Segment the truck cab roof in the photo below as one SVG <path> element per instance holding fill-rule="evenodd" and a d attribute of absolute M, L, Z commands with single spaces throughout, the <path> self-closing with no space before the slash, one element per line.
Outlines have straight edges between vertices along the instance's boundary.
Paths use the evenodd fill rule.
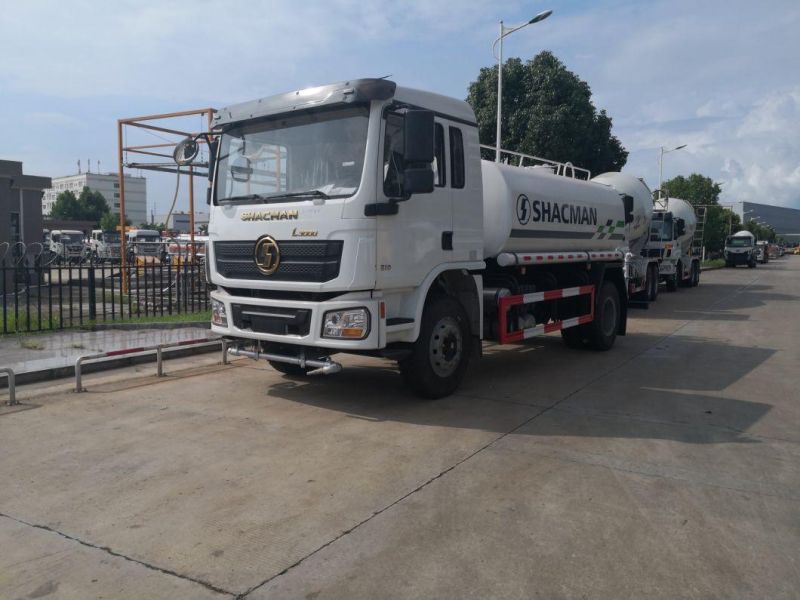
<path fill-rule="evenodd" d="M 393 98 L 401 103 L 433 110 L 445 118 L 477 126 L 473 110 L 465 101 L 417 89 L 398 86 L 395 82 L 384 79 L 366 78 L 346 81 L 303 89 L 236 104 L 221 109 L 215 114 L 213 124 L 214 129 L 223 129 L 228 125 L 244 120 L 270 117 L 275 115 L 327 106 L 344 105 L 375 100 L 388 100 Z"/>

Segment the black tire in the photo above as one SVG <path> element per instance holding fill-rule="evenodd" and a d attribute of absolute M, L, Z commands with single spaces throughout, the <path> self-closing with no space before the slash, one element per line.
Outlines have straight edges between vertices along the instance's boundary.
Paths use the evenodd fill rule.
<path fill-rule="evenodd" d="M 659 277 L 657 265 L 651 264 L 648 269 L 648 301 L 653 302 L 657 300 L 659 289 Z"/>
<path fill-rule="evenodd" d="M 600 291 L 596 299 L 595 318 L 591 323 L 587 324 L 588 336 L 589 345 L 596 350 L 603 351 L 609 350 L 613 345 L 618 332 L 621 313 L 620 297 L 616 285 L 610 281 L 605 281 L 600 288 Z"/>
<path fill-rule="evenodd" d="M 666 290 L 670 292 L 676 292 L 678 285 L 678 273 L 668 276 L 666 282 Z"/>
<path fill-rule="evenodd" d="M 310 369 L 302 367 L 298 365 L 288 363 L 273 361 L 268 361 L 269 365 L 277 371 L 286 375 L 297 377 L 306 376 Z"/>
<path fill-rule="evenodd" d="M 747 264 L 748 268 L 755 268 L 757 264 L 756 261 L 751 259 Z"/>
<path fill-rule="evenodd" d="M 692 270 L 691 287 L 696 287 L 699 285 L 700 277 L 700 266 L 698 261 L 694 261 L 692 264 Z"/>
<path fill-rule="evenodd" d="M 428 300 L 424 309 L 419 337 L 413 345 L 411 355 L 398 362 L 403 381 L 418 395 L 427 399 L 438 399 L 452 394 L 459 386 L 466 372 L 470 357 L 472 340 L 466 312 L 459 302 L 452 297 L 439 295 Z"/>

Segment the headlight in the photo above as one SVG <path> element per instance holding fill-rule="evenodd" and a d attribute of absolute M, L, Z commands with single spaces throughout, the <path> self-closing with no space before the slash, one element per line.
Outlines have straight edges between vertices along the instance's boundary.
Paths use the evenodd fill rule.
<path fill-rule="evenodd" d="M 324 313 L 322 336 L 328 338 L 362 339 L 366 338 L 369 333 L 370 325 L 370 318 L 368 310 L 363 308 L 359 308 L 331 311 Z"/>
<path fill-rule="evenodd" d="M 225 304 L 212 298 L 211 303 L 212 314 L 211 317 L 212 324 L 223 327 L 227 327 L 227 317 Z"/>

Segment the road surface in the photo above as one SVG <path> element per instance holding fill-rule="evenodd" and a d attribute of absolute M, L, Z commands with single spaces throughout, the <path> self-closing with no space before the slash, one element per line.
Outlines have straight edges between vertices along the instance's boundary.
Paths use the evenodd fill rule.
<path fill-rule="evenodd" d="M 0 597 L 5 598 L 417 598 L 796 598 L 800 592 L 800 301 L 800 259 L 790 256 L 756 268 L 705 272 L 699 288 L 663 294 L 649 310 L 632 311 L 628 334 L 608 353 L 568 350 L 553 336 L 521 346 L 488 348 L 484 359 L 474 365 L 459 395 L 433 403 L 408 397 L 391 362 L 345 356 L 346 370 L 333 378 L 294 380 L 245 359 L 226 367 L 210 365 L 210 356 L 167 363 L 168 377 L 155 381 L 152 366 L 85 378 L 88 393 L 77 395 L 53 384 L 19 390 L 24 406 L 0 410 Z"/>

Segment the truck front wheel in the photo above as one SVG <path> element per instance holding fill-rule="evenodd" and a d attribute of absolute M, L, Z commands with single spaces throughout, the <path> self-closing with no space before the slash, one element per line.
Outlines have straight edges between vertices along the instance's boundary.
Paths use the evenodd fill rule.
<path fill-rule="evenodd" d="M 469 362 L 471 338 L 467 315 L 460 303 L 448 296 L 437 296 L 430 300 L 424 309 L 419 337 L 413 345 L 411 354 L 399 362 L 400 372 L 406 384 L 419 396 L 429 399 L 436 399 L 452 394 L 459 386 L 464 376 Z"/>
<path fill-rule="evenodd" d="M 295 377 L 301 377 L 306 375 L 310 369 L 308 367 L 304 367 L 294 364 L 275 361 L 267 361 L 271 367 L 280 373 Z"/>

